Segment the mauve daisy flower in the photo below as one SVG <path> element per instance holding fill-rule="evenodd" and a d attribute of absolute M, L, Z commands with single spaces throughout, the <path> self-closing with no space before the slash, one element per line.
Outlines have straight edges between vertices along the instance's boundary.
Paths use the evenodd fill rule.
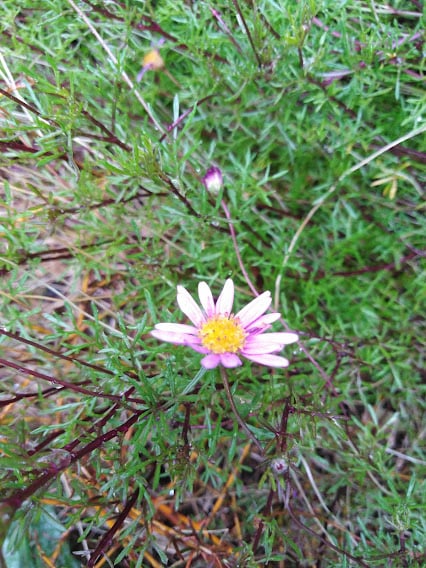
<path fill-rule="evenodd" d="M 204 368 L 211 369 L 221 365 L 227 368 L 234 368 L 242 364 L 241 356 L 253 362 L 268 366 L 281 368 L 289 366 L 289 361 L 283 357 L 276 354 L 286 345 L 298 341 L 298 334 L 287 332 L 263 333 L 280 317 L 279 313 L 265 314 L 272 301 L 270 292 L 265 292 L 253 300 L 233 316 L 232 309 L 234 297 L 234 285 L 232 280 L 228 278 L 216 302 L 208 285 L 204 282 L 199 283 L 198 294 L 202 309 L 183 286 L 177 286 L 177 303 L 184 314 L 189 318 L 193 325 L 170 323 L 158 323 L 150 334 L 157 339 L 175 344 L 188 346 L 196 351 L 205 355 L 201 362 Z"/>
<path fill-rule="evenodd" d="M 154 48 L 146 54 L 143 58 L 143 66 L 141 70 L 138 74 L 136 80 L 140 82 L 145 73 L 149 70 L 157 71 L 164 68 L 164 61 L 161 56 L 158 49 Z"/>

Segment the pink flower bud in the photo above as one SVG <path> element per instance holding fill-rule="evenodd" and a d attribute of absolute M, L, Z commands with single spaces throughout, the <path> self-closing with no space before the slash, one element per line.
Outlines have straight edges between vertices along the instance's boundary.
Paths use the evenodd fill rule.
<path fill-rule="evenodd" d="M 214 194 L 218 194 L 222 187 L 223 183 L 223 179 L 221 170 L 217 167 L 212 167 L 208 169 L 205 175 L 202 179 L 204 185 L 208 191 Z"/>

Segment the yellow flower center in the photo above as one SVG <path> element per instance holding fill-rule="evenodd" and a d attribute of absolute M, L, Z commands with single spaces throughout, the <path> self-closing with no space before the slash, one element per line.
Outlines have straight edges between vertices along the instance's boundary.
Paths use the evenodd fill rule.
<path fill-rule="evenodd" d="M 228 317 L 219 315 L 211 318 L 205 323 L 201 327 L 199 334 L 203 346 L 213 353 L 217 354 L 228 353 L 236 353 L 243 347 L 246 336 L 245 331 L 237 319 L 232 316 Z"/>
<path fill-rule="evenodd" d="M 158 50 L 154 49 L 149 52 L 143 57 L 143 66 L 155 70 L 161 70 L 164 66 L 164 62 Z"/>

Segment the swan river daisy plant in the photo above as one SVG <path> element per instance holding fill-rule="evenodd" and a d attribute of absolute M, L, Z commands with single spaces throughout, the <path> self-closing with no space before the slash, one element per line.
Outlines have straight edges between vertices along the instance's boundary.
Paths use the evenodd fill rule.
<path fill-rule="evenodd" d="M 270 328 L 272 323 L 280 318 L 280 313 L 265 313 L 271 305 L 272 299 L 269 291 L 262 293 L 234 315 L 232 309 L 234 298 L 234 284 L 232 279 L 227 279 L 221 293 L 215 303 L 210 287 L 205 281 L 198 284 L 198 294 L 201 308 L 183 286 L 177 286 L 177 302 L 181 310 L 191 321 L 192 325 L 176 323 L 157 323 L 151 333 L 156 339 L 174 344 L 187 346 L 204 355 L 201 364 L 206 369 L 212 369 L 220 365 L 227 368 L 235 368 L 242 364 L 241 357 L 256 363 L 272 367 L 283 368 L 289 366 L 289 360 L 277 354 L 287 345 L 298 341 L 298 335 L 291 332 L 281 332 L 263 333 Z"/>

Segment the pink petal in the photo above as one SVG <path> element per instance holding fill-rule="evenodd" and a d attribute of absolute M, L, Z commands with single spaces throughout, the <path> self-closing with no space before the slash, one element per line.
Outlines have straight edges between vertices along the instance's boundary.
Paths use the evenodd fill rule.
<path fill-rule="evenodd" d="M 192 297 L 185 288 L 181 286 L 177 286 L 177 302 L 179 306 L 182 311 L 191 321 L 198 329 L 205 320 L 205 318 L 201 310 Z"/>
<path fill-rule="evenodd" d="M 268 313 L 270 314 L 266 314 L 260 318 L 259 319 L 266 324 L 270 324 L 278 320 L 281 316 L 281 314 L 279 313 Z"/>
<path fill-rule="evenodd" d="M 204 347 L 200 344 L 193 343 L 189 343 L 184 345 L 191 348 L 197 352 L 205 355 L 210 353 L 210 350 Z"/>
<path fill-rule="evenodd" d="M 266 314 L 258 318 L 254 321 L 247 327 L 246 326 L 246 331 L 258 330 L 267 329 L 270 325 L 276 321 L 281 317 L 281 313 L 269 313 L 271 314 Z"/>
<path fill-rule="evenodd" d="M 234 297 L 234 285 L 232 279 L 227 279 L 223 288 L 216 303 L 216 314 L 227 315 L 232 314 L 232 309 Z"/>
<path fill-rule="evenodd" d="M 271 335 L 279 339 L 280 343 L 281 342 L 285 345 L 291 344 L 296 342 L 299 340 L 299 336 L 295 333 L 289 332 L 281 332 L 277 333 L 270 333 L 266 334 L 266 337 L 270 337 Z"/>
<path fill-rule="evenodd" d="M 243 327 L 246 329 L 262 315 L 269 307 L 272 301 L 271 295 L 269 291 L 267 291 L 260 295 L 252 301 L 236 314 L 236 318 L 240 318 L 239 319 Z"/>
<path fill-rule="evenodd" d="M 216 367 L 220 364 L 220 356 L 217 354 L 213 354 L 211 353 L 202 359 L 201 362 L 202 366 L 207 369 L 212 369 Z"/>
<path fill-rule="evenodd" d="M 200 282 L 198 286 L 198 293 L 201 304 L 208 318 L 215 314 L 215 306 L 213 296 L 210 288 L 206 282 Z"/>
<path fill-rule="evenodd" d="M 225 367 L 228 368 L 234 368 L 242 365 L 242 361 L 240 359 L 236 354 L 232 353 L 225 353 L 219 355 L 221 364 Z"/>
<path fill-rule="evenodd" d="M 283 345 L 274 343 L 268 342 L 263 344 L 245 344 L 241 352 L 243 356 L 264 354 L 277 352 L 282 351 Z"/>
<path fill-rule="evenodd" d="M 298 340 L 298 336 L 295 333 L 279 332 L 277 333 L 269 333 L 253 335 L 249 335 L 246 340 L 243 348 L 241 351 L 243 355 L 252 355 L 279 352 L 285 345 Z"/>
<path fill-rule="evenodd" d="M 179 345 L 186 345 L 190 344 L 194 342 L 194 336 L 183 333 L 179 333 L 155 329 L 150 332 L 150 335 L 161 341 L 163 341 Z"/>
<path fill-rule="evenodd" d="M 249 335 L 246 340 L 245 346 L 264 345 L 269 343 L 278 344 L 282 346 L 296 342 L 299 338 L 297 334 L 293 333 L 283 332 L 269 333 L 259 334 L 252 336 Z"/>
<path fill-rule="evenodd" d="M 267 366 L 279 368 L 283 368 L 289 366 L 289 361 L 283 357 L 275 355 L 269 354 L 265 354 L 261 355 L 245 355 L 245 357 L 251 361 Z"/>
<path fill-rule="evenodd" d="M 195 327 L 188 325 L 176 323 L 159 323 L 154 326 L 156 330 L 174 332 L 174 333 L 183 334 L 181 333 L 189 334 L 198 335 L 198 331 Z"/>

